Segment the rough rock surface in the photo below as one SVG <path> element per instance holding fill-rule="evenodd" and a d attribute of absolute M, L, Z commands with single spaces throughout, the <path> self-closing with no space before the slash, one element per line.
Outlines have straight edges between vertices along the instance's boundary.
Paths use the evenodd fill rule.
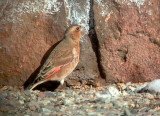
<path fill-rule="evenodd" d="M 109 82 L 125 82 L 129 81 L 136 82 L 147 81 L 152 80 L 159 77 L 160 73 L 160 37 L 160 8 L 159 10 L 160 1 L 158 0 L 101 0 L 94 0 L 94 15 L 95 23 L 96 27 L 95 28 L 97 36 L 99 43 L 99 50 L 101 57 L 101 61 L 103 72 L 108 83 Z"/>
<path fill-rule="evenodd" d="M 69 1 L 51 0 L 37 0 L 33 1 L 31 0 L 27 1 L 23 0 L 19 1 L 15 0 L 10 1 L 0 0 L 0 37 L 1 41 L 0 46 L 0 85 L 22 85 L 27 79 L 32 80 L 31 78 L 35 77 L 40 67 L 44 62 L 47 57 L 58 41 L 59 42 L 63 37 L 65 30 L 70 24 L 80 24 L 85 27 L 83 37 L 81 43 L 82 44 L 81 59 L 79 64 L 77 68 L 74 72 L 70 77 L 73 81 L 68 83 L 69 86 L 80 80 L 93 80 L 99 76 L 97 67 L 96 58 L 94 54 L 90 40 L 87 36 L 89 27 L 88 24 L 89 16 L 87 16 L 89 9 L 89 1 L 83 1 L 79 2 L 74 0 Z M 85 84 L 88 81 L 81 81 Z M 80 9 L 83 7 L 82 12 Z"/>
<path fill-rule="evenodd" d="M 36 69 L 40 66 L 40 62 L 41 62 L 44 55 L 49 50 L 49 48 L 57 42 L 61 40 L 63 37 L 62 33 L 64 33 L 66 26 L 66 18 L 65 14 L 64 5 L 61 4 L 57 2 L 58 3 L 54 6 L 50 8 L 51 3 L 47 3 L 41 0 L 36 0 L 35 2 L 31 1 L 27 1 L 23 0 L 19 1 L 15 0 L 9 1 L 1 0 L 0 3 L 0 36 L 1 40 L 0 57 L 0 84 L 3 85 L 22 85 Z M 57 10 L 52 8 L 57 7 Z M 59 13 L 55 13 L 58 12 L 59 10 Z"/>

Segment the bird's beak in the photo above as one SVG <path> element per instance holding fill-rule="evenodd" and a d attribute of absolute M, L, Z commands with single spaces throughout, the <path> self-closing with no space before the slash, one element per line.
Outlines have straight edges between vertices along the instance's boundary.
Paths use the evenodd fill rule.
<path fill-rule="evenodd" d="M 83 28 L 83 26 L 79 26 L 81 32 L 82 31 L 83 31 L 84 26 Z"/>

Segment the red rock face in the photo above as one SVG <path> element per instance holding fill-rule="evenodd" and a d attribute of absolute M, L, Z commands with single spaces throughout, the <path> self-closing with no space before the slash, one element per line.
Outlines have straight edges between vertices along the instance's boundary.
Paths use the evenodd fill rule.
<path fill-rule="evenodd" d="M 44 3 L 39 3 L 39 4 L 35 2 L 31 6 L 31 1 L 28 1 L 28 3 L 24 1 L 19 1 L 13 0 L 15 1 L 1 1 L 0 3 L 0 7 L 3 15 L 1 15 L 0 20 L 0 37 L 1 41 L 0 56 L 0 85 L 22 85 L 36 69 L 40 65 L 42 58 L 47 51 L 48 51 L 50 47 L 59 41 L 63 38 L 63 34 L 67 26 L 66 23 L 66 19 L 65 12 L 63 6 L 62 7 L 59 14 L 47 14 L 47 9 L 44 9 Z M 59 17 L 61 21 L 57 21 L 57 17 Z M 36 11 L 36 8 L 40 8 L 38 9 Z M 34 10 L 35 7 L 35 12 Z"/>
<path fill-rule="evenodd" d="M 126 82 L 130 81 L 135 82 L 139 82 L 152 80 L 159 77 L 160 73 L 160 34 L 159 36 L 160 30 L 160 9 L 158 8 L 159 0 L 153 0 L 155 1 L 147 0 L 143 2 L 139 3 L 132 2 L 128 1 L 128 2 L 122 0 L 121 2 L 109 1 L 106 0 L 104 3 L 95 1 L 94 6 L 94 10 L 95 16 L 94 14 L 96 25 L 96 31 L 100 46 L 101 62 L 103 68 L 106 75 L 105 79 L 109 82 Z M 107 4 L 109 6 L 104 6 Z"/>

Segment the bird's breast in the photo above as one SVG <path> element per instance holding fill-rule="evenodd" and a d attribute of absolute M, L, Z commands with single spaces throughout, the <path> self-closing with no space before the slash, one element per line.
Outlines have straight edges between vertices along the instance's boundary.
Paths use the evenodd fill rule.
<path fill-rule="evenodd" d="M 72 54 L 75 59 L 78 55 L 78 52 L 75 47 L 74 49 L 73 47 Z"/>
<path fill-rule="evenodd" d="M 73 48 L 72 52 L 73 58 L 72 64 L 73 62 L 76 66 L 78 64 L 79 58 L 79 49 Z"/>

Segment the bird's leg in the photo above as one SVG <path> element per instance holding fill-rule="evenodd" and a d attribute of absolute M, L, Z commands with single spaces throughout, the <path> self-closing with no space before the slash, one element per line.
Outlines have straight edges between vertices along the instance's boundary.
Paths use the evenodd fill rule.
<path fill-rule="evenodd" d="M 64 82 L 64 79 L 63 78 L 60 82 L 62 86 Z"/>

